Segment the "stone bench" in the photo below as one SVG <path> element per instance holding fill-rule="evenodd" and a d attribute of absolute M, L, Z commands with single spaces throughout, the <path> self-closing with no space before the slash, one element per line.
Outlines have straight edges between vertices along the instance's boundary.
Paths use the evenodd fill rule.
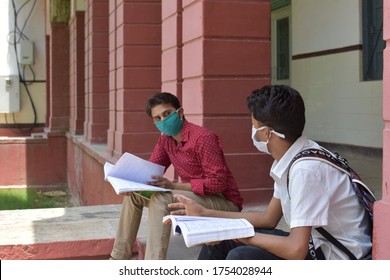
<path fill-rule="evenodd" d="M 15 210 L 6 210 L 0 211 L 0 259 L 16 260 L 29 259 L 33 260 L 54 259 L 108 259 L 112 249 L 116 232 L 121 207 L 120 203 L 112 205 L 83 206 L 79 207 Z M 171 236 L 170 244 L 167 255 L 167 259 L 196 259 L 200 250 L 200 246 L 186 248 L 182 236 Z M 146 228 L 148 209 L 144 208 L 142 220 L 136 241 L 134 245 L 133 259 L 144 259 L 146 244 Z"/>
<path fill-rule="evenodd" d="M 112 249 L 116 232 L 121 206 L 120 204 L 107 205 L 87 206 L 64 208 L 30 209 L 26 210 L 6 210 L 0 211 L 0 259 L 17 260 L 29 259 L 33 260 L 60 259 L 108 259 Z M 167 254 L 167 260 L 187 260 L 196 259 L 202 246 L 195 246 L 188 249 L 185 245 L 182 236 L 172 236 Z M 144 259 L 146 244 L 146 228 L 148 209 L 144 208 L 142 220 L 136 241 L 134 245 L 133 259 Z M 253 208 L 244 208 L 244 211 L 251 210 L 262 210 L 263 206 Z M 280 223 L 282 229 L 284 224 Z"/>
<path fill-rule="evenodd" d="M 0 211 L 0 259 L 104 259 L 108 259 L 112 249 L 121 205 L 106 205 L 63 208 L 32 209 L 24 210 Z M 141 240 L 137 240 L 134 249 L 134 255 L 136 259 L 144 259 L 144 247 Z"/>

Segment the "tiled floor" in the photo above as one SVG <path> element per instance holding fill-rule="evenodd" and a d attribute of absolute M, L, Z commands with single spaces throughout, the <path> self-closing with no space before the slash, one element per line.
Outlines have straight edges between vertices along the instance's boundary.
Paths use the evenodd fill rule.
<path fill-rule="evenodd" d="M 354 155 L 348 157 L 349 164 L 360 176 L 363 182 L 368 185 L 375 195 L 378 200 L 381 199 L 382 193 L 382 157 L 374 156 L 352 156 Z"/>

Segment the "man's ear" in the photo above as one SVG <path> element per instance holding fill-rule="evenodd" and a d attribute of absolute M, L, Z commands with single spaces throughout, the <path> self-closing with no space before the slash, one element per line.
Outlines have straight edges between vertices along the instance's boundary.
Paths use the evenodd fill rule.
<path fill-rule="evenodd" d="M 178 112 L 180 119 L 184 119 L 184 110 L 182 106 L 181 108 L 179 108 Z"/>
<path fill-rule="evenodd" d="M 271 131 L 274 130 L 270 127 L 268 125 L 265 129 L 266 131 L 266 135 L 269 140 L 271 137 Z"/>

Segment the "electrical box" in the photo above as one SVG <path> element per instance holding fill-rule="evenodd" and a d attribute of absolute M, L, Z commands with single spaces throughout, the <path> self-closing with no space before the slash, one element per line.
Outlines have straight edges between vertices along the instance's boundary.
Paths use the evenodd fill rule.
<path fill-rule="evenodd" d="M 26 65 L 30 65 L 34 64 L 34 45 L 32 41 L 25 40 L 21 40 L 17 45 L 17 50 L 18 60 L 19 64 Z"/>
<path fill-rule="evenodd" d="M 0 113 L 12 113 L 20 111 L 20 99 L 19 80 L 19 76 L 15 75 L 10 76 L 0 76 Z"/>

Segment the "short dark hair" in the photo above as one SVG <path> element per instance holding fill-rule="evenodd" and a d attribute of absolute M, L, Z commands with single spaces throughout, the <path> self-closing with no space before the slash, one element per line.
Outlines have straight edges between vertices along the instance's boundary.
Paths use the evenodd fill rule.
<path fill-rule="evenodd" d="M 305 126 L 305 108 L 303 99 L 297 90 L 285 85 L 268 85 L 252 91 L 251 95 L 247 97 L 247 106 L 253 116 L 256 120 L 280 133 L 284 134 L 286 138 L 285 139 L 291 143 L 295 142 L 302 134 Z"/>
<path fill-rule="evenodd" d="M 148 116 L 152 117 L 151 112 L 152 108 L 153 108 L 158 105 L 163 104 L 171 104 L 176 110 L 180 108 L 181 106 L 179 101 L 177 97 L 174 95 L 170 93 L 166 92 L 162 92 L 156 94 L 149 99 L 146 108 L 146 112 Z"/>

